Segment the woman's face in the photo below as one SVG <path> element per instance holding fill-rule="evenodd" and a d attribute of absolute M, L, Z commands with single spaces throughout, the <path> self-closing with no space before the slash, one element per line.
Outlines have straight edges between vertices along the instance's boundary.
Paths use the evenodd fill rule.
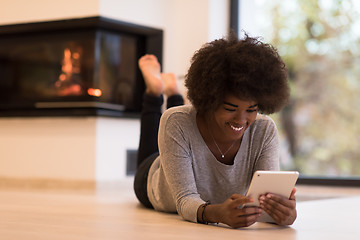
<path fill-rule="evenodd" d="M 242 100 L 232 95 L 227 95 L 224 99 L 223 104 L 221 104 L 219 108 L 214 111 L 214 122 L 211 124 L 213 133 L 217 136 L 217 140 L 222 138 L 225 141 L 233 141 L 239 139 L 241 139 L 246 129 L 255 121 L 258 111 L 258 106 L 257 102 L 249 100 Z"/>

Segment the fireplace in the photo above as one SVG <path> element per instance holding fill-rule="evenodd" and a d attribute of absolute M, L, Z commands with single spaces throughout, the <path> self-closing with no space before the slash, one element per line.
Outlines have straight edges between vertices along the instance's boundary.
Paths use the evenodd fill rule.
<path fill-rule="evenodd" d="M 0 26 L 0 116 L 88 116 L 95 115 L 125 117 L 137 116 L 141 109 L 141 101 L 144 90 L 144 85 L 142 77 L 137 65 L 137 59 L 146 53 L 151 53 L 156 55 L 161 63 L 162 58 L 163 34 L 162 30 L 123 22 L 103 17 L 88 17 L 90 18 L 73 19 Z"/>

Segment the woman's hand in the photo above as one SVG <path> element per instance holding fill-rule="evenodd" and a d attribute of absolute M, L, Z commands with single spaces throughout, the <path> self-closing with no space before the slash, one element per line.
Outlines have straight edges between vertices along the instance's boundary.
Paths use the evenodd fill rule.
<path fill-rule="evenodd" d="M 288 200 L 287 198 L 274 194 L 270 193 L 260 196 L 259 200 L 261 208 L 265 211 L 274 219 L 277 224 L 282 225 L 291 225 L 295 220 L 297 216 L 296 205 L 296 201 L 295 196 L 296 190 L 294 187 Z"/>
<path fill-rule="evenodd" d="M 222 204 L 207 205 L 205 212 L 205 220 L 209 222 L 219 222 L 224 223 L 234 228 L 246 227 L 251 225 L 255 223 L 262 213 L 262 209 L 258 207 L 250 207 L 238 208 L 242 205 L 248 203 L 253 202 L 253 199 L 244 196 L 239 194 L 234 194 Z"/>

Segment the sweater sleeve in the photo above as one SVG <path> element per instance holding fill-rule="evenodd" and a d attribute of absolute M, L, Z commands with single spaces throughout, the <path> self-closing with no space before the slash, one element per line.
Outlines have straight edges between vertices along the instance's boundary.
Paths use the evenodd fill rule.
<path fill-rule="evenodd" d="M 190 130 L 185 127 L 185 129 L 181 117 L 181 113 L 175 113 L 170 115 L 166 115 L 161 119 L 159 131 L 159 149 L 162 168 L 171 193 L 175 203 L 178 214 L 184 219 L 193 222 L 197 222 L 197 211 L 200 205 L 204 203 L 198 192 L 195 180 L 192 161 L 192 156 L 188 136 L 190 135 L 185 132 Z"/>

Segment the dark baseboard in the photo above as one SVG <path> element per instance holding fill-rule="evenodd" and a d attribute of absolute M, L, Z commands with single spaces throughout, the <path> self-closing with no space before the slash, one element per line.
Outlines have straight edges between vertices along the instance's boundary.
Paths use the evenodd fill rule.
<path fill-rule="evenodd" d="M 297 184 L 304 185 L 312 185 L 331 186 L 335 186 L 354 187 L 360 187 L 360 178 L 352 177 L 318 177 L 300 176 L 297 182 Z"/>

